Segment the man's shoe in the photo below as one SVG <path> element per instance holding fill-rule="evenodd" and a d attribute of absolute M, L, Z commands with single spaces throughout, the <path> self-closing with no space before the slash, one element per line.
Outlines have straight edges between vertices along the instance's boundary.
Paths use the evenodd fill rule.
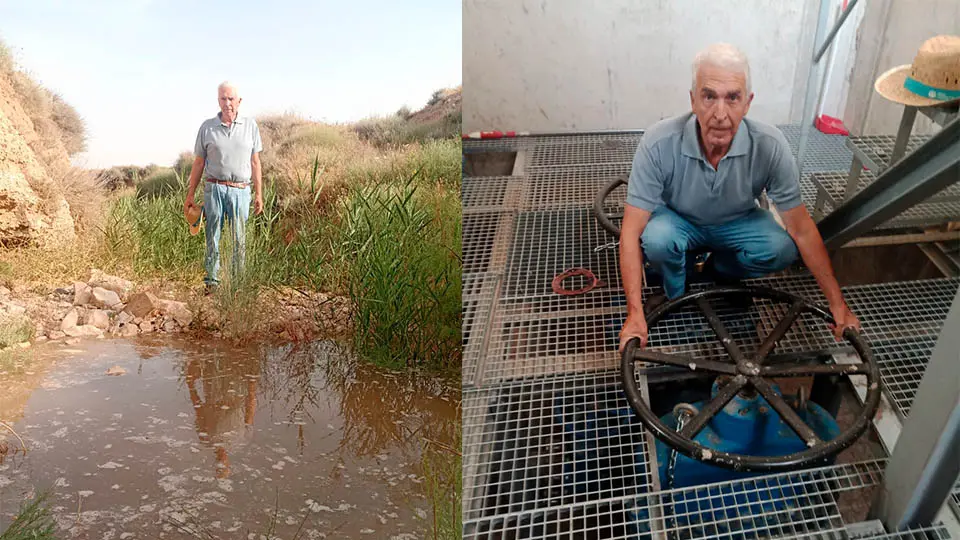
<path fill-rule="evenodd" d="M 218 285 L 214 283 L 206 283 L 204 289 L 204 296 L 210 296 L 216 293 L 218 289 Z"/>

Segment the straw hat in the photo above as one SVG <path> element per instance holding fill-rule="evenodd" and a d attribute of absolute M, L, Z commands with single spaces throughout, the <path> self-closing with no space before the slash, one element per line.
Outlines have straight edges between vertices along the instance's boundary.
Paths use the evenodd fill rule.
<path fill-rule="evenodd" d="M 200 206 L 192 205 L 185 210 L 184 215 L 189 227 L 189 231 L 191 235 L 196 235 L 199 233 L 202 214 L 202 202 Z"/>
<path fill-rule="evenodd" d="M 882 74 L 875 82 L 875 90 L 884 97 L 897 103 L 912 106 L 931 106 L 952 104 L 960 100 L 960 36 L 941 35 L 932 38 L 923 43 L 917 53 L 912 64 L 895 67 Z"/>

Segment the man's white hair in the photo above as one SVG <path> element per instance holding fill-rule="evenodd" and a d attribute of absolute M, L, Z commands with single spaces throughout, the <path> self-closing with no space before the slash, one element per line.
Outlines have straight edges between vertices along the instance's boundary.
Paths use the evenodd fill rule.
<path fill-rule="evenodd" d="M 708 65 L 735 72 L 743 73 L 745 77 L 746 94 L 751 94 L 751 80 L 749 64 L 746 55 L 733 45 L 726 43 L 716 43 L 705 48 L 696 55 L 692 65 L 692 75 L 691 90 L 696 92 L 696 80 L 699 69 L 702 65 Z"/>
<path fill-rule="evenodd" d="M 218 93 L 223 90 L 229 88 L 234 90 L 239 97 L 239 92 L 238 88 L 234 84 L 229 81 L 222 81 L 218 86 Z"/>

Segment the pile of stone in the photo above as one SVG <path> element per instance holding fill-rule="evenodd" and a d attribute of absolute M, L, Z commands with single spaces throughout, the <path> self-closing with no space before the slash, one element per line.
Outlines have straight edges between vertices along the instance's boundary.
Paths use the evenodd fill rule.
<path fill-rule="evenodd" d="M 193 315 L 184 302 L 160 299 L 148 292 L 133 292 L 135 286 L 132 282 L 94 270 L 88 282 L 75 282 L 72 289 L 59 289 L 55 292 L 66 309 L 62 316 L 57 318 L 60 327 L 47 330 L 46 334 L 51 340 L 66 337 L 100 337 L 106 334 L 127 337 L 145 333 L 159 332 L 174 333 L 188 328 L 193 319 Z"/>

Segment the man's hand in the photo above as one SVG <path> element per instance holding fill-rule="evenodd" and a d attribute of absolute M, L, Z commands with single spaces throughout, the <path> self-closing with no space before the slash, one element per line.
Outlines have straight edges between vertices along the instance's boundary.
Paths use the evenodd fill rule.
<path fill-rule="evenodd" d="M 644 314 L 640 312 L 635 315 L 628 315 L 624 325 L 620 333 L 620 342 L 618 352 L 622 353 L 626 343 L 632 338 L 637 336 L 640 340 L 640 348 L 642 349 L 646 347 L 648 339 L 648 329 Z"/>
<path fill-rule="evenodd" d="M 831 306 L 830 310 L 837 325 L 832 328 L 836 339 L 841 340 L 844 329 L 850 327 L 860 330 L 860 323 L 856 316 L 854 315 L 845 302 L 841 302 L 838 306 Z"/>
<path fill-rule="evenodd" d="M 195 197 L 193 193 L 189 193 L 185 199 L 184 208 L 184 214 L 190 209 L 196 206 L 195 201 L 194 202 Z"/>
<path fill-rule="evenodd" d="M 264 205 L 263 200 L 261 194 L 257 194 L 254 201 L 254 212 L 256 216 L 262 214 Z"/>

